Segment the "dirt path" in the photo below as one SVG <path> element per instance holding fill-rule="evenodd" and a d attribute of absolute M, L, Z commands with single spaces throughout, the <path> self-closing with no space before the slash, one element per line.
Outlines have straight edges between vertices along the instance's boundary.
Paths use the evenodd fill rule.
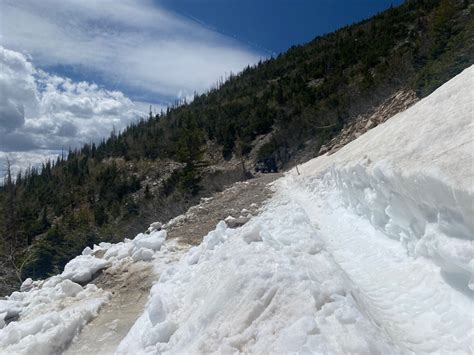
<path fill-rule="evenodd" d="M 143 310 L 152 284 L 155 278 L 151 262 L 125 262 L 117 267 L 107 270 L 94 281 L 97 286 L 108 291 L 112 294 L 111 302 L 104 306 L 100 313 L 92 322 L 88 324 L 65 352 L 65 354 L 113 354 L 117 345 L 126 334 Z"/>
<path fill-rule="evenodd" d="M 159 272 L 156 268 L 158 263 L 163 266 L 176 261 L 190 246 L 198 244 L 207 233 L 215 228 L 216 224 L 230 215 L 236 217 L 257 214 L 264 201 L 270 197 L 273 191 L 267 186 L 282 174 L 266 174 L 248 181 L 237 183 L 210 198 L 205 199 L 198 205 L 193 207 L 184 215 L 176 219 L 167 226 L 169 240 L 176 240 L 180 243 L 175 252 L 167 253 L 164 261 L 162 255 L 157 254 L 155 262 L 133 262 L 128 259 L 106 270 L 93 281 L 97 286 L 111 293 L 112 297 L 109 303 L 103 307 L 100 313 L 94 320 L 84 327 L 82 332 L 78 334 L 64 354 L 72 355 L 103 354 L 113 354 L 117 346 L 143 311 L 152 285 L 159 277 Z"/>
<path fill-rule="evenodd" d="M 190 208 L 186 214 L 177 218 L 166 226 L 168 233 L 168 239 L 178 239 L 180 242 L 195 245 L 199 244 L 204 236 L 210 231 L 214 229 L 217 223 L 229 216 L 236 217 L 245 216 L 249 213 L 253 215 L 257 214 L 264 201 L 272 195 L 272 189 L 267 185 L 283 175 L 278 173 L 272 174 L 264 174 L 250 180 L 235 183 L 229 188 L 221 192 L 217 193 L 211 198 L 202 200 L 200 204 Z"/>

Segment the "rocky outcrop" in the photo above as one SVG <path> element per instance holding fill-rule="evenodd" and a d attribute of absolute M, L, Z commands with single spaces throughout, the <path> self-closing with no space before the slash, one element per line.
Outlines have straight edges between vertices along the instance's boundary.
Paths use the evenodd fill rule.
<path fill-rule="evenodd" d="M 402 90 L 391 96 L 371 112 L 365 115 L 360 115 L 354 120 L 345 125 L 341 132 L 326 145 L 322 146 L 319 151 L 319 155 L 324 154 L 332 154 L 350 142 L 356 139 L 364 133 L 382 123 L 398 113 L 404 111 L 419 100 L 415 92 L 411 90 L 406 91 Z"/>

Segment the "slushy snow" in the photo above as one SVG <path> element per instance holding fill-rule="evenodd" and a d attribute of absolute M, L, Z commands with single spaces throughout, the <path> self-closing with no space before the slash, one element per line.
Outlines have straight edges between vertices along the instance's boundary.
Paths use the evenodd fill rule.
<path fill-rule="evenodd" d="M 0 325 L 0 354 L 53 354 L 64 350 L 80 329 L 96 315 L 101 307 L 108 299 L 109 295 L 91 284 L 84 287 L 67 279 L 56 276 L 44 282 L 36 283 L 29 292 L 15 292 L 5 300 L 0 300 L 0 317 L 2 321 Z M 6 325 L 4 319 L 20 317 L 18 321 L 13 321 Z"/>
<path fill-rule="evenodd" d="M 160 250 L 166 239 L 166 231 L 153 231 L 148 234 L 139 234 L 134 239 L 115 244 L 107 243 L 101 243 L 91 248 L 87 247 L 82 254 L 68 262 L 61 274 L 42 281 L 25 280 L 21 287 L 21 292 L 15 292 L 5 299 L 0 301 L 0 354 L 33 354 L 38 355 L 59 353 L 64 350 L 87 323 L 97 316 L 101 307 L 110 299 L 111 295 L 92 284 L 87 284 L 99 272 L 105 268 L 114 267 L 119 263 L 127 258 L 135 262 L 152 260 L 156 251 Z"/>

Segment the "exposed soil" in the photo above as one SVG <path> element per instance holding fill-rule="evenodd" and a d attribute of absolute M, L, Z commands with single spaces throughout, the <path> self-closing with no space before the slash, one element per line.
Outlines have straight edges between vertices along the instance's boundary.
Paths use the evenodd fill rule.
<path fill-rule="evenodd" d="M 112 295 L 110 302 L 103 307 L 99 315 L 85 327 L 81 333 L 76 337 L 71 345 L 64 353 L 81 355 L 86 354 L 113 354 L 121 339 L 127 334 L 129 330 L 143 310 L 148 297 L 149 291 L 155 278 L 152 268 L 152 263 L 148 262 L 142 262 L 132 263 L 129 262 L 121 264 L 119 267 L 108 269 L 93 282 L 99 287 L 110 292 Z"/>
<path fill-rule="evenodd" d="M 272 189 L 267 185 L 283 175 L 279 173 L 274 173 L 270 174 L 262 174 L 253 179 L 233 184 L 230 188 L 216 194 L 212 197 L 208 199 L 202 199 L 200 204 L 190 208 L 184 216 L 179 217 L 169 224 L 166 228 L 168 232 L 168 239 L 176 239 L 180 242 L 186 244 L 195 245 L 199 244 L 204 236 L 214 229 L 217 223 L 229 216 L 237 217 L 257 214 L 264 201 L 272 195 Z"/>

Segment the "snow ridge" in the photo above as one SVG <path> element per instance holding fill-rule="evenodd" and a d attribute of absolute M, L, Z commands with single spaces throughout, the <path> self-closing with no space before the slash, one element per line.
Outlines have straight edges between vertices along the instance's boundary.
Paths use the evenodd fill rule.
<path fill-rule="evenodd" d="M 385 173 L 381 166 L 372 168 L 370 173 L 365 165 L 359 164 L 352 168 L 336 170 L 332 169 L 324 178 L 328 184 L 334 183 L 337 190 L 341 191 L 344 202 L 359 215 L 368 219 L 374 227 L 382 231 L 389 237 L 400 241 L 406 248 L 409 256 L 422 256 L 432 259 L 454 282 L 464 282 L 464 286 L 474 290 L 474 267 L 472 260 L 474 253 L 472 238 L 474 234 L 474 199 L 468 193 L 455 189 L 432 177 L 421 174 L 416 176 L 405 176 L 395 172 Z"/>
<path fill-rule="evenodd" d="M 427 257 L 433 260 L 454 283 L 474 289 L 474 249 L 473 245 L 474 233 L 474 167 L 474 66 L 471 66 L 425 99 L 359 138 L 331 157 L 325 156 L 306 163 L 302 170 L 317 180 L 323 179 L 341 192 L 346 206 L 351 208 L 358 214 L 370 220 L 374 227 L 383 231 L 386 235 L 403 243 L 410 255 Z"/>

